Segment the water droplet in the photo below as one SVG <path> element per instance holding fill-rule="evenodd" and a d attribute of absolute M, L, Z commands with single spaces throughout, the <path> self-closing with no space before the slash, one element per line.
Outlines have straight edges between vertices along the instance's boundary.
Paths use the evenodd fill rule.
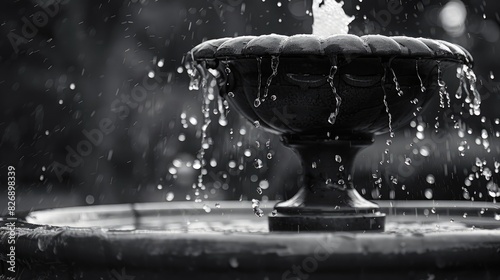
<path fill-rule="evenodd" d="M 424 194 L 424 196 L 428 199 L 432 199 L 433 197 L 433 193 L 432 189 L 425 189 Z"/>
<path fill-rule="evenodd" d="M 252 206 L 254 214 L 258 217 L 262 217 L 264 214 L 263 210 L 261 209 L 260 208 L 260 201 L 256 199 L 252 199 Z"/>
<path fill-rule="evenodd" d="M 429 184 L 433 184 L 435 183 L 435 179 L 434 175 L 430 174 L 428 174 L 426 178 L 426 182 Z"/>
<path fill-rule="evenodd" d="M 94 196 L 90 195 L 87 195 L 85 199 L 86 203 L 89 204 L 93 204 L 95 201 Z"/>
<path fill-rule="evenodd" d="M 271 99 L 272 101 L 276 101 L 277 97 L 276 95 L 271 95 Z"/>
<path fill-rule="evenodd" d="M 398 179 L 396 177 L 392 177 L 391 175 L 391 182 L 394 184 L 398 184 Z"/>
<path fill-rule="evenodd" d="M 263 163 L 262 160 L 258 159 L 255 159 L 254 162 L 254 164 L 253 164 L 256 169 L 261 169 L 263 167 Z"/>
<path fill-rule="evenodd" d="M 228 92 L 228 96 L 232 98 L 235 96 L 233 92 Z"/>
<path fill-rule="evenodd" d="M 261 127 L 260 126 L 260 122 L 257 120 L 253 122 L 253 125 L 257 128 Z"/>
<path fill-rule="evenodd" d="M 251 157 L 252 154 L 250 149 L 246 149 L 244 152 L 244 156 L 247 157 Z"/>
<path fill-rule="evenodd" d="M 77 86 L 73 83 L 71 83 L 69 87 L 71 90 L 74 90 L 76 87 Z"/>
<path fill-rule="evenodd" d="M 256 192 L 257 190 L 257 193 L 261 195 L 263 192 L 262 188 L 258 187 L 257 186 Z"/>
<path fill-rule="evenodd" d="M 272 159 L 273 157 L 272 153 L 268 152 L 270 153 L 267 153 L 267 159 Z"/>
<path fill-rule="evenodd" d="M 217 208 L 221 208 L 221 207 L 220 203 L 215 203 L 215 207 Z"/>
<path fill-rule="evenodd" d="M 168 192 L 166 195 L 166 200 L 168 201 L 172 201 L 174 198 L 174 193 L 172 192 Z"/>
<path fill-rule="evenodd" d="M 339 163 L 342 162 L 342 159 L 340 155 L 335 155 L 335 161 Z"/>
<path fill-rule="evenodd" d="M 316 162 L 312 162 L 312 164 L 311 164 L 313 169 L 317 168 L 317 163 Z"/>
<path fill-rule="evenodd" d="M 259 187 L 264 190 L 269 188 L 269 182 L 267 180 L 263 180 L 259 182 Z"/>
<path fill-rule="evenodd" d="M 278 212 L 277 214 L 277 210 L 273 210 L 271 213 L 272 216 L 277 216 Z"/>
<path fill-rule="evenodd" d="M 203 209 L 206 213 L 210 213 L 212 209 L 207 205 L 205 203 L 202 208 L 203 208 Z"/>
<path fill-rule="evenodd" d="M 386 139 L 386 145 L 390 146 L 392 144 L 392 140 L 388 139 L 387 141 Z"/>
<path fill-rule="evenodd" d="M 500 197 L 500 190 L 499 186 L 495 183 L 491 181 L 489 182 L 488 182 L 486 187 L 488 191 L 488 193 L 491 197 L 496 198 L 496 197 Z"/>
<path fill-rule="evenodd" d="M 411 165 L 412 161 L 411 158 L 407 157 L 406 156 L 405 154 L 405 163 L 407 166 Z"/>
<path fill-rule="evenodd" d="M 260 98 L 256 98 L 254 101 L 254 107 L 259 107 L 261 104 Z"/>
<path fill-rule="evenodd" d="M 239 265 L 238 261 L 235 257 L 231 257 L 229 260 L 229 265 L 233 268 L 237 268 Z"/>
<path fill-rule="evenodd" d="M 332 112 L 329 117 L 328 120 L 329 123 L 333 125 L 334 123 L 335 125 L 336 117 L 336 113 L 334 112 Z"/>

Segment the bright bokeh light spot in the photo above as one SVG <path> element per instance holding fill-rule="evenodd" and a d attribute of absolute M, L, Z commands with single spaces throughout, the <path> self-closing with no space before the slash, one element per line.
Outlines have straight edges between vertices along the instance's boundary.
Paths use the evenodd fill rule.
<path fill-rule="evenodd" d="M 464 23 L 467 15 L 467 12 L 464 4 L 459 0 L 452 0 L 447 3 L 440 12 L 439 17 L 440 22 L 443 28 L 450 36 L 457 37 L 462 35 L 465 31 L 465 27 Z"/>

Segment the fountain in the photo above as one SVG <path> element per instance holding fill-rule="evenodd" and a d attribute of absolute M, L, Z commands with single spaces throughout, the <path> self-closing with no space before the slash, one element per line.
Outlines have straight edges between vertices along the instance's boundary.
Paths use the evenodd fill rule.
<path fill-rule="evenodd" d="M 2 275 L 11 275 L 17 279 L 195 279 L 408 279 L 494 279 L 499 276 L 500 210 L 496 203 L 460 201 L 368 201 L 358 194 L 352 183 L 352 164 L 358 151 L 371 144 L 374 135 L 388 133 L 389 144 L 394 130 L 403 126 L 439 92 L 441 106 L 450 100 L 441 75 L 449 68 L 463 65 L 459 72 L 463 89 L 469 94 L 470 110 L 479 112 L 479 99 L 473 85 L 472 58 L 466 50 L 448 42 L 421 38 L 341 35 L 306 35 L 284 36 L 272 34 L 209 40 L 192 49 L 188 57 L 188 72 L 192 78 L 191 88 L 201 88 L 205 95 L 217 93 L 236 111 L 260 128 L 281 135 L 284 144 L 294 150 L 302 160 L 305 178 L 303 186 L 293 198 L 284 202 L 259 202 L 213 201 L 215 208 L 193 202 L 145 203 L 75 207 L 21 213 L 0 220 L 0 254 Z M 204 101 L 205 122 L 202 131 L 202 141 L 206 140 L 209 98 Z M 17 272 L 13 275 L 6 264 L 13 259 Z M 268 220 L 260 217 L 262 212 L 271 213 Z M 203 165 L 203 145 L 198 157 Z M 202 172 L 197 185 L 204 186 Z M 12 254 L 12 239 L 16 245 Z M 224 111 L 223 99 L 219 110 Z"/>
<path fill-rule="evenodd" d="M 200 86 L 208 93 L 206 75 L 215 75 L 222 97 L 229 102 L 230 106 L 250 121 L 271 132 L 281 135 L 283 143 L 294 150 L 301 158 L 305 176 L 304 185 L 294 197 L 275 206 L 275 215 L 269 216 L 269 227 L 271 231 L 383 231 L 385 215 L 379 211 L 377 205 L 364 199 L 353 186 L 351 170 L 354 159 L 359 150 L 371 144 L 374 134 L 388 133 L 393 137 L 393 130 L 408 124 L 413 117 L 413 113 L 427 104 L 430 98 L 438 92 L 443 95 L 442 72 L 449 67 L 463 64 L 466 69 L 472 64 L 472 58 L 466 50 L 448 42 L 421 38 L 399 37 L 389 37 L 378 35 L 357 36 L 344 34 L 327 36 L 306 35 L 284 36 L 273 34 L 255 37 L 251 36 L 210 40 L 197 46 L 188 54 L 190 75 L 196 88 Z M 292 117 L 280 118 L 278 114 L 285 111 Z"/>

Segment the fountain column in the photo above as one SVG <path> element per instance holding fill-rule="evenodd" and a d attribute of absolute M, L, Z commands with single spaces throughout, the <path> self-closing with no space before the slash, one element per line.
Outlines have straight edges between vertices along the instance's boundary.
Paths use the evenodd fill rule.
<path fill-rule="evenodd" d="M 304 171 L 304 181 L 303 185 L 296 195 L 289 200 L 279 203 L 275 207 L 275 215 L 269 218 L 270 231 L 384 231 L 385 215 L 378 212 L 378 206 L 374 203 L 365 200 L 356 190 L 352 182 L 352 168 L 355 157 L 358 152 L 373 142 L 371 135 L 349 135 L 349 137 L 334 137 L 338 139 L 328 139 L 320 140 L 316 137 L 301 137 L 283 136 L 283 143 L 295 151 L 301 159 Z"/>

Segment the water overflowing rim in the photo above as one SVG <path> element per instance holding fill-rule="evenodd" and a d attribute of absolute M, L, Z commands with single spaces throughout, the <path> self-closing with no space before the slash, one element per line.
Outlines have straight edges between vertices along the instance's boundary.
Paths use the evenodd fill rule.
<path fill-rule="evenodd" d="M 267 56 L 275 56 L 292 57 L 313 55 L 333 58 L 340 57 L 393 57 L 441 60 L 448 60 L 462 63 L 472 66 L 473 59 L 469 52 L 462 47 L 458 45 L 444 41 L 425 38 L 416 38 L 401 36 L 366 35 L 362 36 L 338 34 L 326 37 L 305 34 L 289 36 L 271 34 L 258 36 L 242 36 L 234 38 L 223 38 L 206 41 L 194 47 L 187 55 L 188 61 L 238 59 Z"/>

